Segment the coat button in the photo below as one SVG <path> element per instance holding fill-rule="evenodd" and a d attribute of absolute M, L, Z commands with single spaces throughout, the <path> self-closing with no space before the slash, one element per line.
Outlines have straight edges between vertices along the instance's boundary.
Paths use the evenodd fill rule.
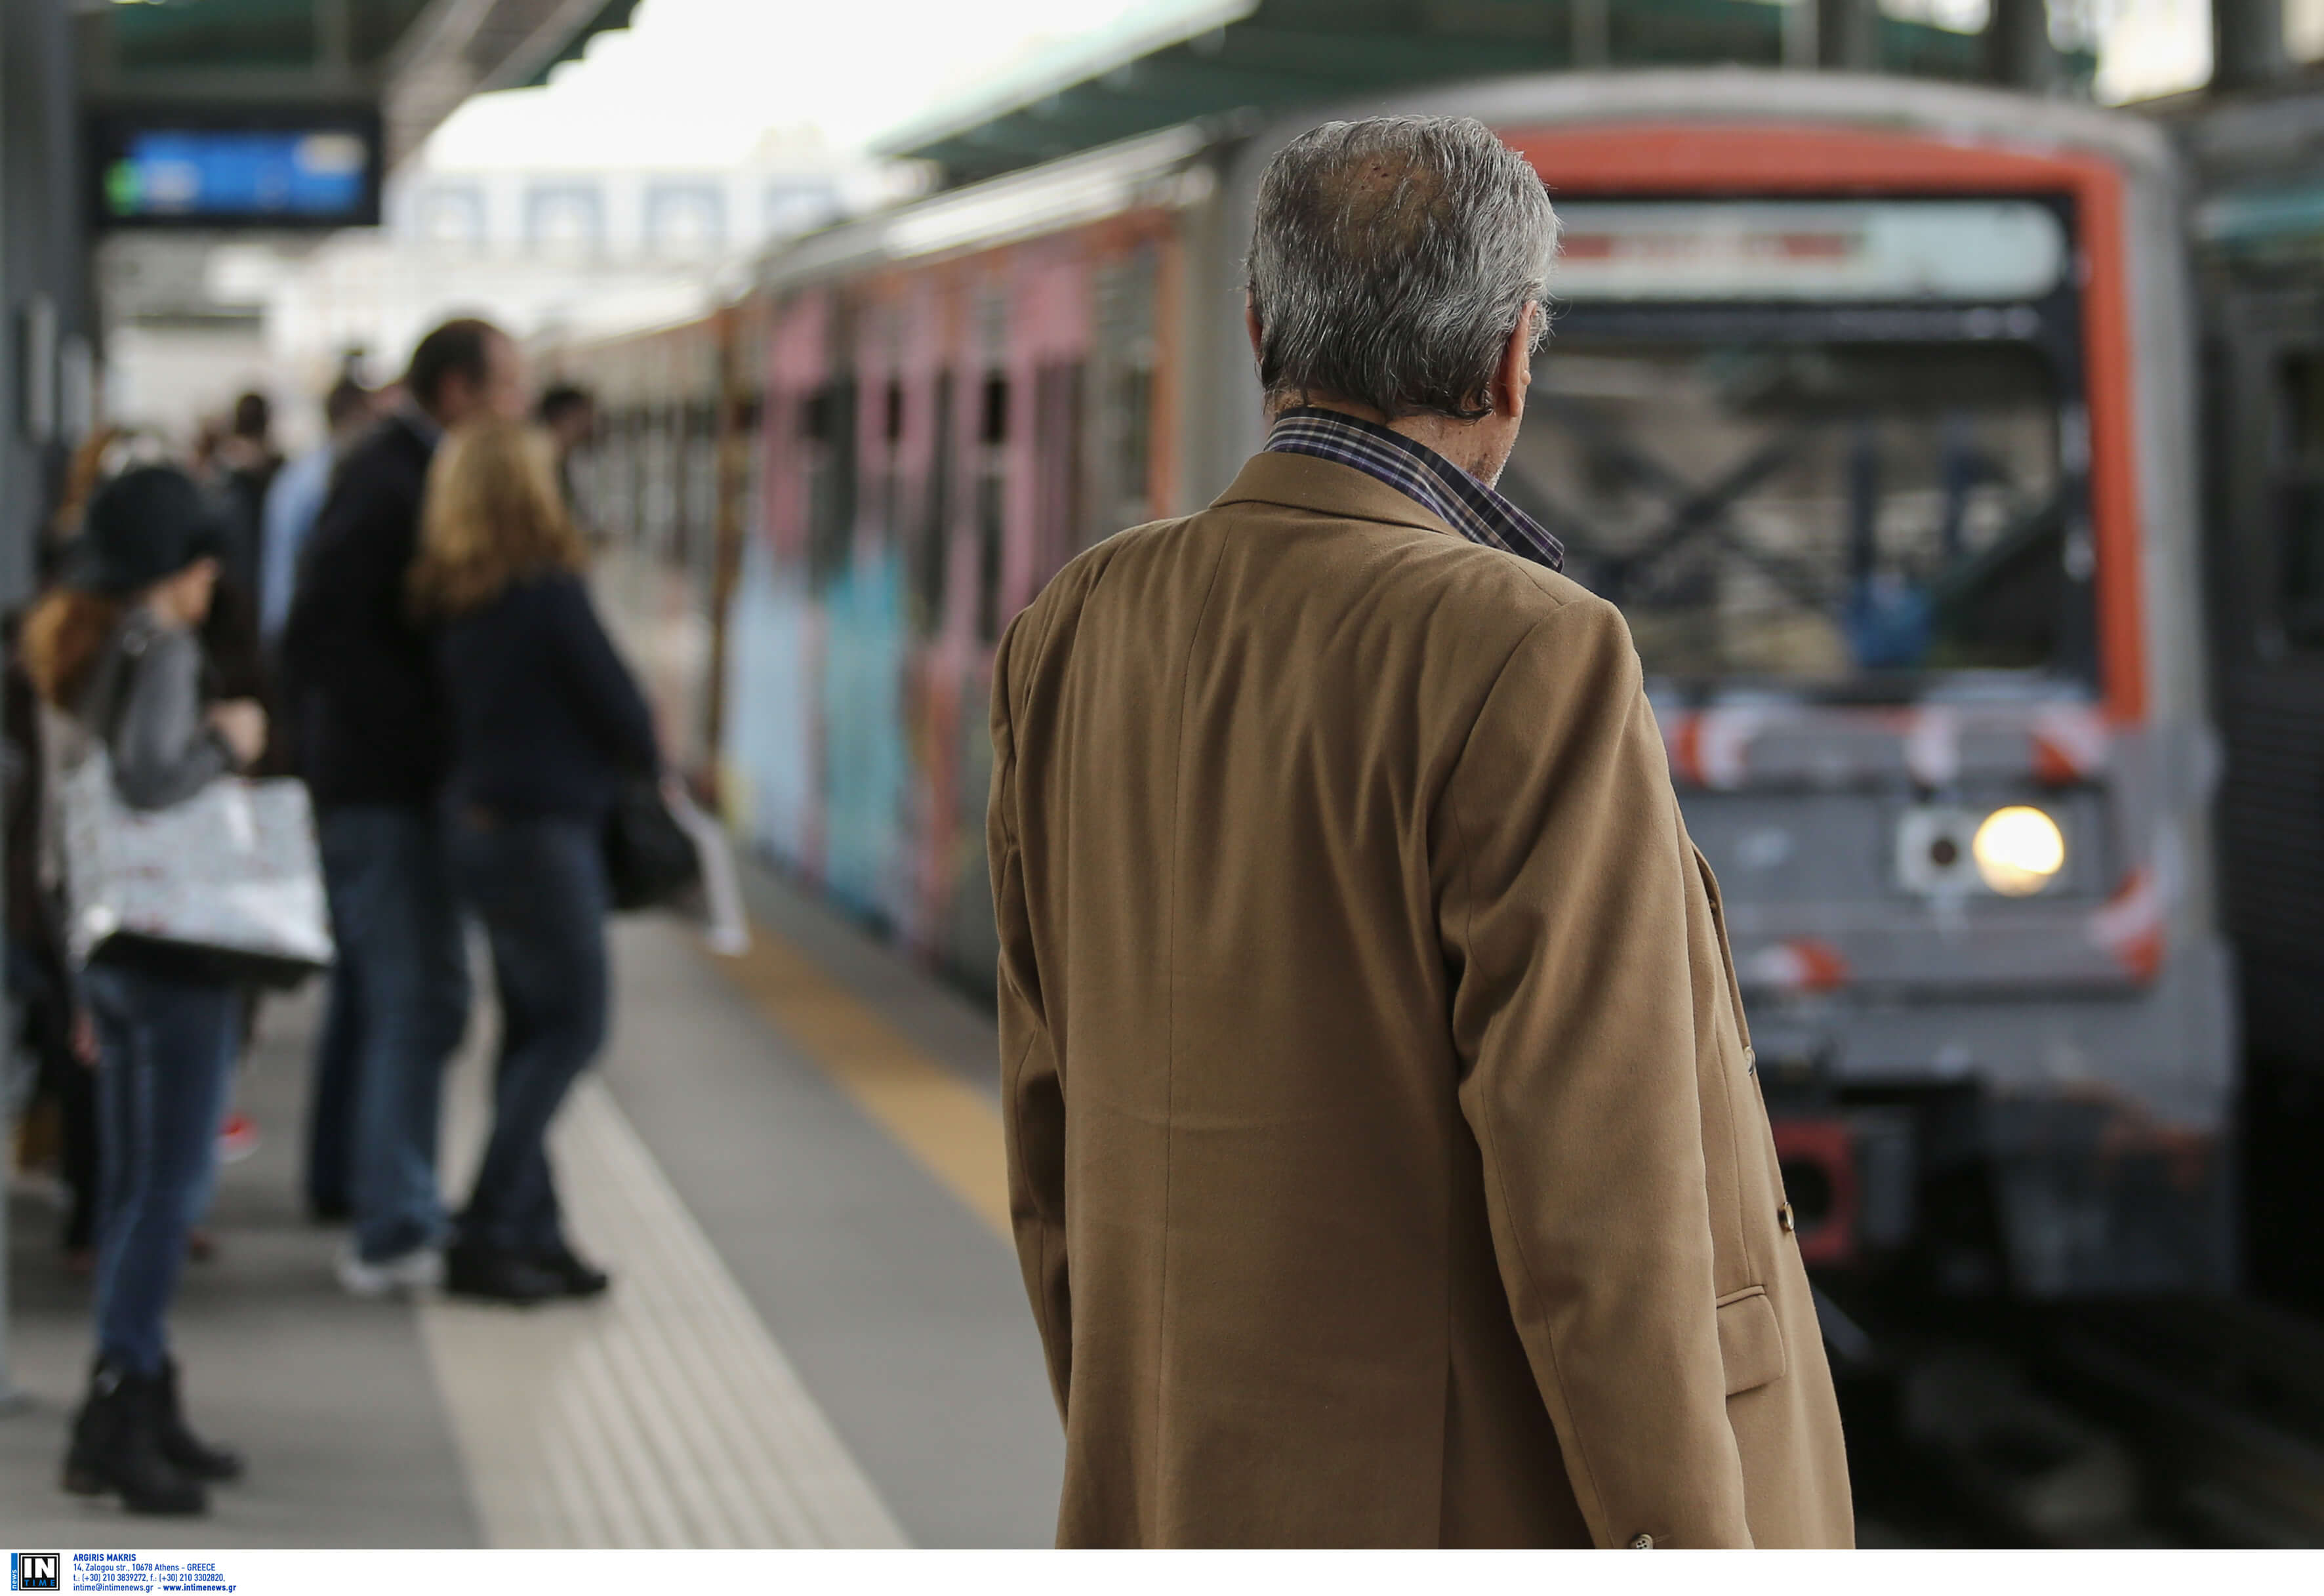
<path fill-rule="evenodd" d="M 1635 1536 L 1628 1544 L 1628 1549 L 1637 1550 L 1647 1550 L 1654 1549 L 1655 1544 L 1653 1537 L 1649 1535 L 1642 1533 Z"/>
<path fill-rule="evenodd" d="M 1780 1227 L 1784 1233 L 1789 1234 L 1795 1232 L 1795 1218 L 1793 1207 L 1788 1202 L 1784 1202 L 1777 1210 L 1777 1217 Z"/>

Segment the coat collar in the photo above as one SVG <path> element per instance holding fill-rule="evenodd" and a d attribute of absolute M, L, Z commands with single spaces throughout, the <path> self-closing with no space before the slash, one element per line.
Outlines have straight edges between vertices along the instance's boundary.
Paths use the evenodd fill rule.
<path fill-rule="evenodd" d="M 1407 526 L 1455 537 L 1459 535 L 1445 521 L 1401 491 L 1354 467 L 1315 456 L 1263 451 L 1248 460 L 1228 489 L 1212 503 L 1214 509 L 1240 503 L 1261 503 L 1309 511 L 1326 516 Z"/>

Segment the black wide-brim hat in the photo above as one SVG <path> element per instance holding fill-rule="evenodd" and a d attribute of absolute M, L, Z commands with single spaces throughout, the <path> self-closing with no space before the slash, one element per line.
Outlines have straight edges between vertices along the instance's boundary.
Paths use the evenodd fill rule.
<path fill-rule="evenodd" d="M 224 558 L 232 542 L 232 529 L 223 511 L 186 472 L 171 466 L 146 466 L 130 469 L 101 486 L 85 512 L 82 532 L 68 552 L 60 577 L 67 586 L 119 597 L 134 594 L 185 569 L 200 558 Z"/>

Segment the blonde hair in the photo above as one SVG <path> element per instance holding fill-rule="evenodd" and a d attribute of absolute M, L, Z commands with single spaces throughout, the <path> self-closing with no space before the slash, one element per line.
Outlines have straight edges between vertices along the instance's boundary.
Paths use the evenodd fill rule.
<path fill-rule="evenodd" d="M 554 572 L 578 572 L 586 567 L 586 548 L 566 507 L 555 472 L 553 445 L 544 431 L 516 421 L 493 419 L 456 428 L 441 442 L 429 473 L 418 555 L 408 579 L 414 610 L 426 618 L 448 619 L 482 607 L 518 581 Z"/>

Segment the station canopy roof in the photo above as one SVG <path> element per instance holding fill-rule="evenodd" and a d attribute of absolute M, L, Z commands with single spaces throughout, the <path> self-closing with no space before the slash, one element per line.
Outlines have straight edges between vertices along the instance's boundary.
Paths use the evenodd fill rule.
<path fill-rule="evenodd" d="M 1587 66 L 1640 67 L 1721 63 L 1777 65 L 1785 60 L 1785 6 L 1757 0 L 1150 0 L 1110 28 L 1036 58 L 964 100 L 881 141 L 878 152 L 937 162 L 948 185 L 971 181 L 1204 116 L 1274 110 L 1433 81 Z M 1985 74 L 1982 37 L 1881 15 L 1877 24 L 1882 69 L 1896 74 L 1970 80 Z M 2067 72 L 2093 64 L 2068 58 Z"/>
<path fill-rule="evenodd" d="M 590 36 L 626 25 L 638 0 L 99 0 L 83 51 L 90 96 L 101 99 L 361 100 L 379 104 L 386 117 L 390 161 L 408 153 L 466 97 L 490 90 L 538 85 L 559 62 L 577 58 Z"/>

